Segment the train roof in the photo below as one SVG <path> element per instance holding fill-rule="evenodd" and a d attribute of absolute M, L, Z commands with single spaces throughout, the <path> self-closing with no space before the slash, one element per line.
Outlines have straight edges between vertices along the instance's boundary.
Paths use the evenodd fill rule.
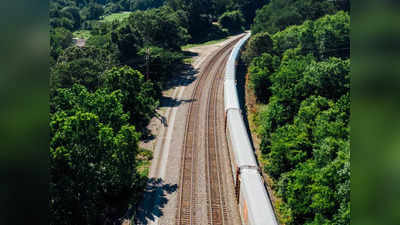
<path fill-rule="evenodd" d="M 246 203 L 248 211 L 248 216 L 249 224 L 260 224 L 277 225 L 277 223 L 274 212 L 263 182 L 262 178 L 257 170 L 248 170 L 246 169 L 241 171 L 241 192 L 244 196 L 247 202 Z"/>
<path fill-rule="evenodd" d="M 225 80 L 224 83 L 224 100 L 225 112 L 230 109 L 240 109 L 239 100 L 236 87 L 236 81 L 234 80 Z"/>
<path fill-rule="evenodd" d="M 256 167 L 258 166 L 256 162 L 253 149 L 245 126 L 243 120 L 240 110 L 229 110 L 227 113 L 227 120 L 229 131 L 229 136 L 232 146 L 232 150 L 238 167 L 245 166 L 252 166 Z"/>

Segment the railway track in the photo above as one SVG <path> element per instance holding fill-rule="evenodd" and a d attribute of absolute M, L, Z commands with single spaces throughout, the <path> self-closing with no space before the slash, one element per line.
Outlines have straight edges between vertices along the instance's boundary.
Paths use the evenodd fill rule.
<path fill-rule="evenodd" d="M 195 211 L 197 203 L 196 187 L 198 180 L 198 171 L 197 167 L 199 150 L 198 147 L 199 141 L 197 137 L 199 136 L 199 121 L 198 121 L 200 106 L 200 98 L 206 82 L 207 78 L 211 73 L 214 66 L 220 57 L 229 52 L 234 45 L 241 39 L 242 35 L 218 51 L 207 63 L 203 71 L 201 71 L 199 80 L 195 85 L 192 97 L 193 101 L 190 103 L 187 116 L 183 146 L 180 175 L 178 198 L 178 205 L 176 217 L 176 225 L 192 225 L 201 223 L 196 216 Z M 206 161 L 208 165 L 206 175 L 209 179 L 207 190 L 208 194 L 209 211 L 208 216 L 209 220 L 208 224 L 223 224 L 226 213 L 222 196 L 224 192 L 221 192 L 222 182 L 220 178 L 215 179 L 212 174 L 218 173 L 218 155 L 215 154 L 217 141 L 215 137 L 215 128 L 216 115 L 215 100 L 213 105 L 209 102 L 207 108 L 213 107 L 213 110 L 207 109 L 208 115 L 214 118 L 211 123 L 209 118 L 207 124 L 212 127 L 213 131 L 207 133 L 208 142 L 206 153 L 208 157 Z M 214 84 L 215 77 L 213 83 L 209 100 L 216 98 L 216 93 Z M 218 196 L 213 201 L 213 197 Z M 223 72 L 223 66 L 221 66 Z M 212 99 L 211 96 L 214 95 Z"/>
<path fill-rule="evenodd" d="M 208 209 L 208 225 L 222 225 L 227 224 L 228 216 L 225 199 L 224 198 L 223 181 L 221 175 L 220 158 L 219 154 L 221 137 L 220 139 L 220 134 L 217 134 L 218 126 L 220 124 L 217 120 L 217 95 L 221 80 L 223 80 L 223 75 L 224 67 L 219 67 L 216 76 L 213 77 L 212 82 L 211 90 L 208 97 L 208 103 L 206 137 L 207 137 L 206 164 L 207 195 Z M 229 57 L 229 51 L 223 56 L 222 65 L 225 65 Z"/>

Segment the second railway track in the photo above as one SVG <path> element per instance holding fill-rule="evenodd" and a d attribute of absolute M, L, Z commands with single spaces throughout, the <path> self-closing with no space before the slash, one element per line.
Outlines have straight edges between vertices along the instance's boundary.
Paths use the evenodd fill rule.
<path fill-rule="evenodd" d="M 192 97 L 193 101 L 190 103 L 187 116 L 181 163 L 178 199 L 178 205 L 176 217 L 176 225 L 183 225 L 206 224 L 198 219 L 196 213 L 197 197 L 196 188 L 199 176 L 198 171 L 198 153 L 200 152 L 198 148 L 199 125 L 200 99 L 202 92 L 205 88 L 207 77 L 212 74 L 212 70 L 215 65 L 220 59 L 220 57 L 224 57 L 220 67 L 217 70 L 216 76 L 221 75 L 230 51 L 235 44 L 239 41 L 242 35 L 229 43 L 220 50 L 208 61 L 204 70 L 200 72 L 199 79 L 195 85 Z M 206 135 L 207 140 L 206 151 L 206 178 L 207 182 L 208 224 L 214 225 L 225 224 L 227 213 L 224 199 L 223 184 L 220 174 L 218 157 L 218 139 L 216 133 L 217 128 L 216 121 L 216 104 L 218 81 L 223 78 L 213 77 L 211 89 L 208 98 L 207 110 Z"/>
<path fill-rule="evenodd" d="M 209 93 L 207 105 L 208 105 L 207 112 L 207 122 L 206 135 L 207 139 L 206 141 L 207 145 L 206 154 L 206 174 L 208 213 L 208 224 L 213 225 L 225 225 L 228 218 L 224 194 L 224 190 L 221 172 L 220 159 L 220 148 L 221 134 L 217 134 L 218 128 L 221 124 L 217 119 L 217 99 L 218 89 L 220 85 L 220 81 L 223 80 L 223 75 L 224 67 L 219 67 L 216 75 L 213 77 L 211 89 Z M 225 65 L 229 57 L 229 51 L 223 54 L 222 65 Z"/>

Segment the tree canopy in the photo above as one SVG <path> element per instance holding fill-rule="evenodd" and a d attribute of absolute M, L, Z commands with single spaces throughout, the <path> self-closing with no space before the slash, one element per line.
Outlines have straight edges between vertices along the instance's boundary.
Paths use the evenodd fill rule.
<path fill-rule="evenodd" d="M 266 31 L 272 34 L 285 29 L 290 25 L 297 25 L 302 23 L 306 20 L 315 20 L 327 14 L 333 14 L 341 10 L 349 11 L 350 7 L 350 0 L 338 1 L 312 0 L 293 0 L 281 1 L 277 1 L 272 1 L 258 10 L 254 19 L 254 23 L 252 25 L 252 33 L 257 33 Z"/>
<path fill-rule="evenodd" d="M 314 6 L 321 15 L 328 14 L 318 19 L 319 14 L 314 14 L 302 24 L 289 26 L 291 21 L 281 18 L 286 22 L 273 29 L 263 29 L 277 25 L 277 18 L 263 16 L 279 15 L 276 13 L 264 14 L 280 4 L 287 4 L 282 1 L 274 1 L 258 12 L 253 29 L 261 29 L 249 40 L 242 57 L 249 66 L 249 84 L 259 103 L 265 104 L 256 115 L 257 133 L 261 140 L 260 147 L 262 155 L 261 160 L 264 171 L 272 177 L 275 183 L 274 188 L 278 195 L 283 201 L 277 208 L 281 223 L 289 224 L 329 224 L 342 225 L 350 223 L 350 145 L 349 137 L 350 95 L 349 23 L 350 18 L 347 12 L 340 11 L 332 15 L 320 9 L 322 2 L 316 1 Z M 271 32 L 279 31 L 271 35 L 264 30 Z M 302 4 L 312 4 L 304 0 Z"/>

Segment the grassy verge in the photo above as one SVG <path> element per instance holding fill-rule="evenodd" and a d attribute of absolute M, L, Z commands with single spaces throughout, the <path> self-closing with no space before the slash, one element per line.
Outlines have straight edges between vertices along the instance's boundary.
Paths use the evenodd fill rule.
<path fill-rule="evenodd" d="M 147 177 L 149 173 L 149 169 L 150 167 L 151 161 L 153 158 L 152 152 L 149 150 L 142 148 L 141 149 L 140 147 L 139 152 L 137 155 L 137 162 L 138 162 L 137 166 L 137 170 L 141 177 Z"/>
<path fill-rule="evenodd" d="M 191 64 L 193 62 L 193 58 L 191 57 L 187 57 L 189 58 L 184 58 L 183 62 L 186 64 Z"/>
<path fill-rule="evenodd" d="M 88 30 L 80 30 L 73 32 L 73 37 L 78 38 L 86 39 L 86 40 L 90 38 L 91 36 L 90 31 Z"/>
<path fill-rule="evenodd" d="M 131 12 L 118 12 L 120 13 L 115 13 L 102 17 L 103 18 L 99 21 L 102 22 L 111 22 L 116 20 L 118 21 L 122 21 L 124 19 L 129 17 L 130 13 Z"/>
<path fill-rule="evenodd" d="M 226 40 L 230 37 L 228 36 L 229 37 L 225 37 L 221 39 L 208 41 L 207 42 L 199 43 L 195 43 L 187 44 L 183 46 L 181 46 L 181 49 L 184 50 L 189 48 L 201 46 L 206 45 L 216 44 Z"/>

